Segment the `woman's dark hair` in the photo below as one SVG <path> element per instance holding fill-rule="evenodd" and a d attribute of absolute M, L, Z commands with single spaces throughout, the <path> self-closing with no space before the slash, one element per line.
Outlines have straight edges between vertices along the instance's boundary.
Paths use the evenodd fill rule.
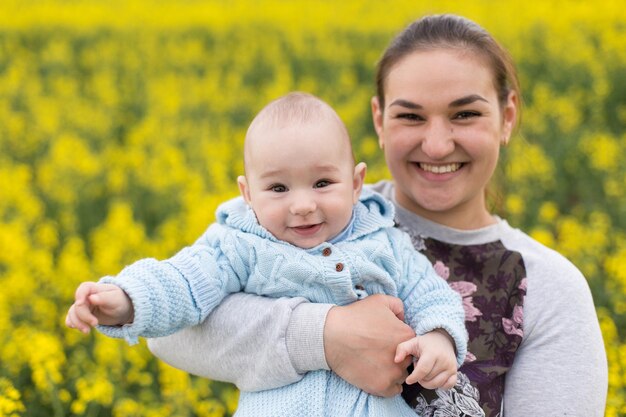
<path fill-rule="evenodd" d="M 376 77 L 377 89 L 377 95 L 381 109 L 384 109 L 384 95 L 386 78 L 393 67 L 405 57 L 413 52 L 438 49 L 457 49 L 463 51 L 469 51 L 485 58 L 493 73 L 495 86 L 501 108 L 506 104 L 510 91 L 516 91 L 519 98 L 520 92 L 519 83 L 513 62 L 509 55 L 487 31 L 472 21 L 463 17 L 449 14 L 426 16 L 412 23 L 395 37 L 384 53 L 378 64 Z"/>

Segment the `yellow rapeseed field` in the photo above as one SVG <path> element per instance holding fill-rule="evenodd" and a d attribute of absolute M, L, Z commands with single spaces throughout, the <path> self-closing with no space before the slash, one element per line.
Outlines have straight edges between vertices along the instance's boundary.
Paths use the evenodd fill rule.
<path fill-rule="evenodd" d="M 143 257 L 165 258 L 196 239 L 211 221 L 218 203 L 238 193 L 234 178 L 242 172 L 241 145 L 248 122 L 267 101 L 294 89 L 319 95 L 335 107 L 350 129 L 358 159 L 369 163 L 368 181 L 389 177 L 375 139 L 369 113 L 375 63 L 392 36 L 413 19 L 430 12 L 460 12 L 484 26 L 509 49 L 518 64 L 524 101 L 521 130 L 504 151 L 494 187 L 493 210 L 572 260 L 585 274 L 593 291 L 610 366 L 607 416 L 626 416 L 626 76 L 626 13 L 623 2 L 477 0 L 461 3 L 454 1 L 216 0 L 206 1 L 126 0 L 3 0 L 0 4 L 0 416 L 230 416 L 239 396 L 231 385 L 191 377 L 154 359 L 143 343 L 136 347 L 92 333 L 89 337 L 64 327 L 64 317 L 78 283 L 118 272 L 124 265 Z"/>

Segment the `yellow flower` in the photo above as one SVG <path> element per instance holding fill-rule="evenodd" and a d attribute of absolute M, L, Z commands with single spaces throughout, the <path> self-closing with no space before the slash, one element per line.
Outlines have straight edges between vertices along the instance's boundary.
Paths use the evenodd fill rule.
<path fill-rule="evenodd" d="M 226 407 L 229 413 L 233 414 L 236 410 L 239 398 L 239 392 L 236 388 L 231 388 L 226 390 L 222 393 L 222 397 L 225 401 Z"/>
<path fill-rule="evenodd" d="M 523 213 L 525 206 L 524 202 L 520 196 L 516 195 L 511 195 L 506 198 L 506 207 L 507 211 L 513 215 L 518 215 Z"/>
<path fill-rule="evenodd" d="M 547 224 L 551 224 L 558 217 L 559 213 L 558 206 L 553 202 L 549 201 L 544 203 L 540 206 L 539 213 L 539 217 L 540 221 Z"/>
<path fill-rule="evenodd" d="M 79 378 L 76 382 L 77 398 L 72 402 L 71 407 L 72 413 L 81 414 L 86 410 L 88 404 L 92 402 L 106 406 L 112 403 L 114 396 L 114 386 L 104 371 L 96 371 L 98 373 Z"/>
<path fill-rule="evenodd" d="M 610 173 L 615 171 L 622 155 L 622 147 L 618 140 L 611 136 L 604 134 L 598 134 L 585 138 L 580 145 L 581 151 L 588 156 L 592 167 L 600 171 Z"/>
<path fill-rule="evenodd" d="M 547 157 L 544 151 L 539 145 L 526 142 L 521 140 L 512 140 L 510 147 L 510 153 L 515 156 L 509 160 L 505 168 L 507 176 L 507 180 L 514 184 L 518 183 L 531 182 L 538 183 L 544 186 L 551 186 L 554 180 L 554 167 L 551 159 Z"/>
<path fill-rule="evenodd" d="M 556 246 L 554 236 L 552 233 L 545 229 L 541 228 L 535 228 L 530 234 L 530 236 L 546 246 L 553 248 Z"/>
<path fill-rule="evenodd" d="M 210 417 L 223 417 L 225 414 L 225 406 L 218 401 L 214 399 L 207 399 L 199 402 L 195 407 L 195 411 L 198 415 Z"/>
<path fill-rule="evenodd" d="M 55 140 L 48 157 L 38 168 L 38 183 L 47 196 L 62 203 L 74 203 L 79 196 L 78 190 L 66 186 L 70 184 L 76 186 L 96 176 L 101 168 L 100 162 L 86 144 L 85 140 L 73 134 L 64 134 Z"/>
<path fill-rule="evenodd" d="M 20 392 L 11 384 L 10 380 L 4 378 L 0 378 L 0 417 L 16 417 L 20 416 L 22 412 L 26 411 L 24 405 L 21 400 Z"/>
<path fill-rule="evenodd" d="M 604 262 L 604 266 L 609 276 L 616 280 L 622 285 L 623 291 L 626 291 L 626 268 L 623 266 L 626 265 L 626 247 L 623 247 L 613 254 L 607 257 Z"/>

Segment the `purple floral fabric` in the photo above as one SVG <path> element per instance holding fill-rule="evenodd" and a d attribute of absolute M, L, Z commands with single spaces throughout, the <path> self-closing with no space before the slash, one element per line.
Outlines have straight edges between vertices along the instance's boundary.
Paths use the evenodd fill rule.
<path fill-rule="evenodd" d="M 465 362 L 459 370 L 458 384 L 451 390 L 427 390 L 416 384 L 412 386 L 405 385 L 402 395 L 420 416 L 455 417 L 465 416 L 478 417 L 499 417 L 503 398 L 505 373 L 510 369 L 523 335 L 523 302 L 526 291 L 526 271 L 521 254 L 509 250 L 499 241 L 485 244 L 465 246 L 450 244 L 419 236 L 407 230 L 411 236 L 416 249 L 428 257 L 437 273 L 449 283 L 462 297 L 469 337 L 468 352 Z"/>

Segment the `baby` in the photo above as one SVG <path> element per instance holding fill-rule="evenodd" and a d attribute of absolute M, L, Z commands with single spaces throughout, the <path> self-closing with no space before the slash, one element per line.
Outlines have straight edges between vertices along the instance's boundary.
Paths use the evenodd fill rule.
<path fill-rule="evenodd" d="M 255 118 L 247 131 L 244 148 L 245 175 L 237 178 L 241 196 L 218 207 L 215 223 L 192 245 L 166 260 L 143 259 L 125 268 L 115 277 L 104 277 L 98 283 L 86 282 L 78 287 L 74 304 L 69 309 L 65 324 L 86 333 L 94 326 L 107 335 L 136 343 L 138 337 L 160 337 L 199 323 L 230 293 L 242 291 L 273 297 L 304 297 L 313 302 L 345 305 L 371 294 L 382 293 L 398 297 L 404 302 L 406 322 L 416 331 L 416 337 L 399 345 L 395 360 L 399 362 L 409 355 L 415 356 L 415 369 L 405 382 L 440 381 L 438 387 L 451 388 L 456 380 L 456 369 L 463 361 L 466 351 L 466 333 L 460 297 L 435 273 L 428 260 L 414 249 L 407 235 L 394 228 L 394 206 L 378 194 L 362 189 L 366 168 L 364 163 L 355 164 L 347 130 L 335 111 L 322 100 L 305 93 L 291 93 L 268 104 Z M 236 415 L 301 416 L 416 416 L 400 396 L 384 398 L 367 394 L 343 380 L 331 371 L 308 372 L 301 381 L 284 387 L 258 392 L 242 392 Z"/>

